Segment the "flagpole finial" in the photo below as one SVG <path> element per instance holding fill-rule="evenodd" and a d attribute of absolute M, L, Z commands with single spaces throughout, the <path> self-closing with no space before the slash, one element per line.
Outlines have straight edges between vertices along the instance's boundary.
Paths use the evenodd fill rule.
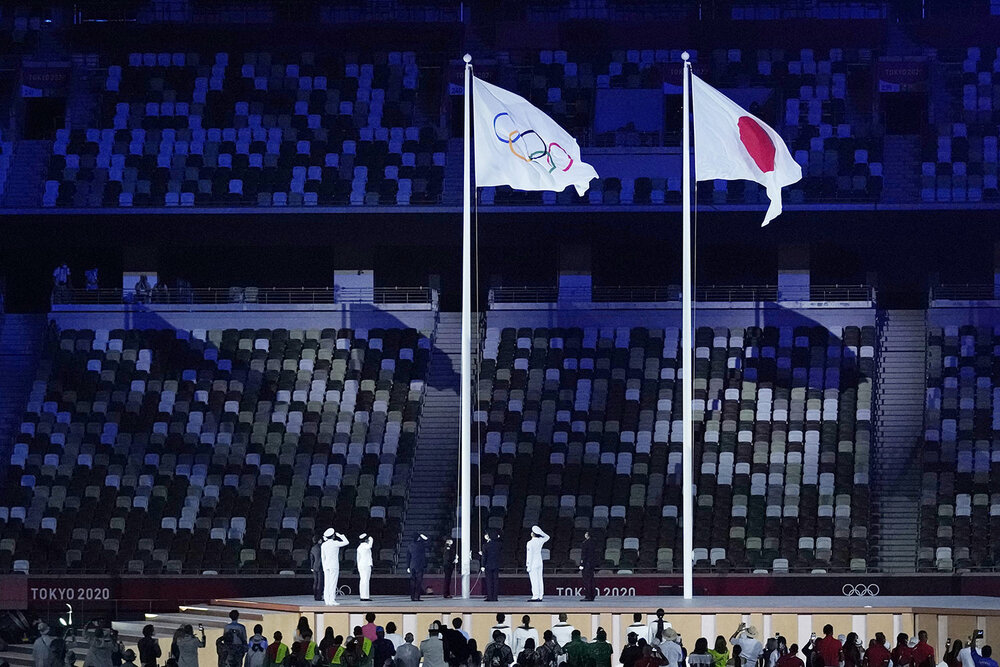
<path fill-rule="evenodd" d="M 686 51 L 684 51 L 681 55 L 682 60 L 686 62 L 690 60 L 690 54 Z"/>
<path fill-rule="evenodd" d="M 472 59 L 472 55 L 468 53 L 464 55 L 463 59 L 465 63 L 471 63 Z"/>

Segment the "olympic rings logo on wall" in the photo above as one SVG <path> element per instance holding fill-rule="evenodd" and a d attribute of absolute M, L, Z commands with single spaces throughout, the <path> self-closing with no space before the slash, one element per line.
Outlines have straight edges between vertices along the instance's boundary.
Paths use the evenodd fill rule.
<path fill-rule="evenodd" d="M 845 584 L 842 589 L 843 596 L 878 596 L 880 592 L 880 587 L 876 584 L 858 584 L 854 585 L 850 584 Z"/>
<path fill-rule="evenodd" d="M 555 142 L 547 142 L 533 129 L 520 130 L 515 127 L 515 121 L 507 111 L 496 114 L 493 120 L 493 128 L 497 139 L 508 146 L 512 154 L 518 158 L 530 164 L 538 164 L 551 173 L 557 169 L 565 173 L 572 167 L 574 160 L 562 146 Z"/>

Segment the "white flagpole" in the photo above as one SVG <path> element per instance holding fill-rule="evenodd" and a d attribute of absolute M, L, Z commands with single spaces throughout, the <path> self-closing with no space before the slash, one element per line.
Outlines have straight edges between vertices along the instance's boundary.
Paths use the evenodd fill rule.
<path fill-rule="evenodd" d="M 691 215 L 690 130 L 690 70 L 689 54 L 685 51 L 681 56 L 684 62 L 683 71 L 682 214 L 683 237 L 682 286 L 682 334 L 681 339 L 683 420 L 682 465 L 683 569 L 683 594 L 685 599 L 693 599 L 693 417 L 692 411 L 694 370 L 692 362 L 693 344 Z"/>
<path fill-rule="evenodd" d="M 470 569 L 471 563 L 471 397 L 471 351 L 472 333 L 471 292 L 472 288 L 471 273 L 471 129 L 470 107 L 472 78 L 471 55 L 467 53 L 464 57 L 465 66 L 464 81 L 464 141 L 462 277 L 462 310 L 461 327 L 462 345 L 460 383 L 460 468 L 460 532 L 462 599 L 469 599 L 471 591 Z"/>

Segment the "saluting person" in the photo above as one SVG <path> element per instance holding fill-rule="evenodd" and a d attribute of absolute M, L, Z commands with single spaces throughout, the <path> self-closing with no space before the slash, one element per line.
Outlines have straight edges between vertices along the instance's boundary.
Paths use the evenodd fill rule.
<path fill-rule="evenodd" d="M 359 593 L 360 601 L 366 602 L 370 602 L 370 581 L 372 572 L 373 562 L 372 552 L 373 538 L 364 533 L 359 536 L 360 541 L 356 553 L 357 565 L 359 576 Z"/>
<path fill-rule="evenodd" d="M 531 585 L 531 598 L 528 602 L 542 602 L 544 594 L 542 547 L 550 538 L 536 525 L 531 527 L 531 536 L 526 545 L 526 565 Z"/>
<path fill-rule="evenodd" d="M 335 606 L 339 604 L 336 600 L 337 587 L 339 582 L 339 553 L 341 548 L 350 544 L 345 535 L 338 534 L 332 527 L 324 531 L 324 540 L 321 548 L 322 562 L 324 573 L 324 603 L 328 606 Z"/>

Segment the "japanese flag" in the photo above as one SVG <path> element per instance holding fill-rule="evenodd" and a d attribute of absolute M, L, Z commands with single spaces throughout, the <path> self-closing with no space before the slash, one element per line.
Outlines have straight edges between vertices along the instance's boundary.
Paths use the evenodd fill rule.
<path fill-rule="evenodd" d="M 793 158 L 778 133 L 692 73 L 692 99 L 695 148 L 695 168 L 697 180 L 752 180 L 764 186 L 771 201 L 762 225 L 767 224 L 782 212 L 781 188 L 799 181 L 802 176 L 801 167 Z"/>

